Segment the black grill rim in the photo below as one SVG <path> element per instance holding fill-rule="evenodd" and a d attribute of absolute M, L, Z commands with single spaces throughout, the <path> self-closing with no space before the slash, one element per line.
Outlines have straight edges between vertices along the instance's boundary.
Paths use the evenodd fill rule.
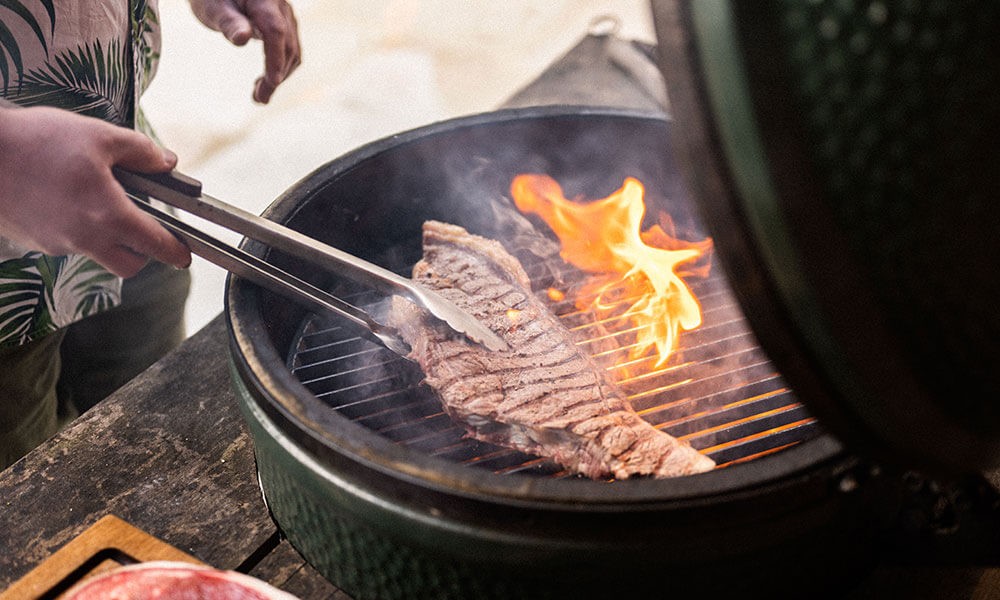
<path fill-rule="evenodd" d="M 768 484 L 840 468 L 854 459 L 846 455 L 841 444 L 826 433 L 774 455 L 708 473 L 666 480 L 625 480 L 610 484 L 585 480 L 544 480 L 516 474 L 498 476 L 404 448 L 327 409 L 285 368 L 286 358 L 272 343 L 274 313 L 267 317 L 265 307 L 289 304 L 232 275 L 227 279 L 225 306 L 234 374 L 248 389 L 252 398 L 289 438 L 334 473 L 363 478 L 366 471 L 426 490 L 486 501 L 543 506 L 555 503 L 568 508 L 620 510 L 653 504 L 703 501 L 707 498 L 753 490 Z M 620 121 L 661 130 L 664 138 L 669 137 L 669 123 L 662 114 L 620 109 L 573 106 L 554 106 L 510 109 L 447 120 L 370 143 L 321 166 L 284 193 L 263 214 L 285 224 L 330 181 L 377 154 L 403 149 L 429 136 L 445 135 L 468 128 L 489 128 L 529 122 L 551 127 L 563 123 L 612 125 Z M 253 242 L 245 242 L 242 248 L 260 257 L 267 256 L 264 248 Z M 288 322 L 298 323 L 304 311 L 290 306 L 286 315 L 297 316 Z"/>

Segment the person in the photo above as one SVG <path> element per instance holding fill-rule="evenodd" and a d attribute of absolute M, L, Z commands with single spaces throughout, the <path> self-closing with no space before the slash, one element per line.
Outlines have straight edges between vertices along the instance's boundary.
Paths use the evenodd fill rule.
<path fill-rule="evenodd" d="M 111 174 L 112 165 L 142 172 L 165 172 L 176 166 L 176 155 L 156 144 L 137 101 L 154 75 L 160 50 L 157 0 L 15 0 L 0 3 L 0 188 L 0 469 L 5 468 L 68 422 L 154 362 L 183 339 L 183 307 L 189 286 L 190 250 L 133 204 Z M 192 11 L 202 23 L 239 47 L 255 37 L 263 41 L 264 70 L 253 86 L 253 100 L 264 104 L 302 61 L 295 11 L 286 0 L 189 0 Z"/>

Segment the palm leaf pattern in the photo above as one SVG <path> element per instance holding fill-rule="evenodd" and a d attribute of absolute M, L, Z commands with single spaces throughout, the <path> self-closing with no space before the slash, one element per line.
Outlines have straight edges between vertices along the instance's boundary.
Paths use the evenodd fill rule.
<path fill-rule="evenodd" d="M 33 252 L 20 258 L 0 262 L 0 340 L 13 340 L 20 343 L 52 331 L 90 314 L 110 308 L 120 301 L 120 280 L 87 258 L 80 256 L 49 256 Z"/>
<path fill-rule="evenodd" d="M 120 280 L 115 276 L 87 258 L 78 255 L 66 257 L 42 257 L 42 260 L 52 261 L 55 276 L 46 301 L 50 308 L 50 313 L 54 315 L 53 324 L 58 327 L 67 325 L 85 316 L 111 308 L 120 300 Z"/>
<path fill-rule="evenodd" d="M 48 304 L 43 300 L 46 292 L 44 279 L 38 269 L 38 255 L 24 257 L 0 262 L 0 306 L 3 310 L 0 314 L 0 340 L 10 340 L 19 343 L 55 329 L 48 311 Z"/>
<path fill-rule="evenodd" d="M 150 43 L 150 39 L 160 24 L 156 10 L 145 0 L 133 0 L 131 15 L 132 44 L 134 59 L 134 71 L 138 80 L 136 86 L 138 95 L 145 91 L 152 77 L 155 65 L 160 58 L 159 54 Z"/>
<path fill-rule="evenodd" d="M 105 46 L 99 39 L 89 44 L 66 51 L 52 58 L 46 67 L 33 70 L 23 76 L 19 92 L 13 97 L 18 103 L 26 106 L 37 105 L 54 106 L 119 124 L 130 124 L 133 118 L 132 111 L 133 81 L 129 54 L 123 49 L 123 40 L 112 40 Z"/>
<path fill-rule="evenodd" d="M 10 70 L 12 66 L 17 76 L 18 87 L 24 74 L 24 69 L 19 46 L 15 37 L 8 27 L 0 20 L 0 85 L 0 92 L 6 95 L 10 86 Z M 0 0 L 0 6 L 9 9 L 29 25 L 47 54 L 48 48 L 46 38 L 41 25 L 24 4 L 18 0 Z M 48 14 L 50 23 L 49 35 L 54 34 L 55 24 L 55 8 L 52 0 L 38 0 Z"/>

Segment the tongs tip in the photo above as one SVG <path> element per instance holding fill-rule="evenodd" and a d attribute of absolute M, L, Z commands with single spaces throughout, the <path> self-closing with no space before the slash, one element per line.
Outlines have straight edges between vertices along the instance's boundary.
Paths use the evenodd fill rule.
<path fill-rule="evenodd" d="M 464 335 L 474 342 L 482 345 L 491 351 L 496 352 L 509 351 L 510 347 L 502 338 L 473 316 L 440 295 L 426 288 L 414 288 L 410 290 L 411 299 L 415 301 L 432 315 L 442 321 L 455 331 Z"/>
<path fill-rule="evenodd" d="M 505 352 L 510 350 L 510 346 L 500 337 L 485 327 L 481 327 L 474 330 L 464 331 L 460 331 L 473 341 L 482 345 L 493 352 Z"/>

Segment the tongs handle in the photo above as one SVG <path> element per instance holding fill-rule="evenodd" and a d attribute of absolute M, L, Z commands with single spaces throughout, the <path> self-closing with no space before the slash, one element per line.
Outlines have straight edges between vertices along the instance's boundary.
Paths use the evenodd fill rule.
<path fill-rule="evenodd" d="M 470 315 L 436 293 L 416 285 L 410 280 L 388 270 L 318 241 L 294 230 L 202 193 L 200 182 L 176 171 L 158 174 L 141 174 L 131 172 L 115 167 L 114 175 L 126 189 L 149 195 L 177 208 L 316 265 L 363 284 L 387 295 L 401 295 L 421 306 L 456 330 L 494 351 L 509 350 L 506 342 Z"/>
<path fill-rule="evenodd" d="M 129 193 L 138 207 L 149 214 L 186 244 L 192 252 L 236 275 L 281 295 L 297 301 L 317 313 L 330 312 L 337 314 L 357 326 L 354 331 L 359 335 L 385 346 L 405 358 L 411 349 L 393 328 L 382 325 L 370 317 L 367 313 L 311 284 L 288 273 L 255 256 L 221 241 L 210 235 L 145 202 Z"/>
<path fill-rule="evenodd" d="M 221 226 L 316 265 L 335 263 L 337 268 L 350 271 L 343 276 L 356 281 L 360 281 L 387 295 L 396 294 L 406 296 L 419 303 L 421 298 L 416 298 L 411 282 L 395 273 L 335 248 L 321 243 L 297 231 L 204 194 L 201 182 L 177 171 L 154 174 L 139 174 L 115 167 L 114 173 L 119 182 L 128 189 L 147 194 L 191 214 Z"/>

